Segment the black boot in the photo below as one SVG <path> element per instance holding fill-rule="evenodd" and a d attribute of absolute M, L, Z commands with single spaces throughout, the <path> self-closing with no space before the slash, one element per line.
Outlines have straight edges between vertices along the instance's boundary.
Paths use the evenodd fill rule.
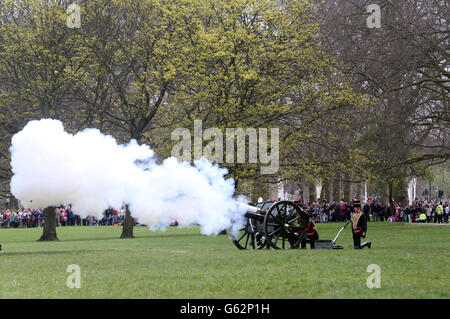
<path fill-rule="evenodd" d="M 368 246 L 369 250 L 371 247 L 371 242 L 370 241 L 366 241 L 368 242 L 364 242 L 361 246 L 361 249 L 365 247 L 366 246 Z"/>

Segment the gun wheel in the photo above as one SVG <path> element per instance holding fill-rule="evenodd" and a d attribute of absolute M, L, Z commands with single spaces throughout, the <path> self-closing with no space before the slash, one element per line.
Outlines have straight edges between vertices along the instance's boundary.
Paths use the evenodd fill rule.
<path fill-rule="evenodd" d="M 238 227 L 233 227 L 229 230 L 230 238 L 235 246 L 239 249 L 243 250 L 248 249 L 261 249 L 266 246 L 266 242 L 265 238 L 263 234 L 257 231 L 257 227 L 256 223 L 259 223 L 253 219 L 246 217 L 246 225 Z"/>
<path fill-rule="evenodd" d="M 274 204 L 265 215 L 264 220 L 264 232 L 269 246 L 275 249 L 295 249 L 299 247 L 302 241 L 306 236 L 305 230 L 308 220 L 307 214 L 295 203 L 288 201 L 281 201 Z"/>

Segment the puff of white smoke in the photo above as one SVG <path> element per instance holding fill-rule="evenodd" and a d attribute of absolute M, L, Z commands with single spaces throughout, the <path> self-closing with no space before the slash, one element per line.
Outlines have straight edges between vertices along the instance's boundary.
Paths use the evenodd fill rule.
<path fill-rule="evenodd" d="M 133 139 L 128 145 L 119 145 L 112 136 L 105 135 L 96 129 L 87 129 L 74 135 L 67 133 L 60 121 L 48 119 L 30 121 L 23 130 L 13 136 L 11 149 L 11 163 L 13 174 L 11 181 L 11 192 L 28 208 L 41 208 L 49 206 L 57 206 L 63 203 L 72 203 L 73 211 L 83 217 L 89 215 L 102 216 L 103 211 L 109 207 L 120 208 L 123 203 L 127 203 L 133 216 L 141 223 L 148 225 L 151 229 L 167 227 L 175 218 L 182 226 L 194 223 L 200 224 L 202 233 L 212 235 L 231 226 L 232 222 L 242 220 L 244 211 L 237 206 L 234 197 L 234 180 L 224 178 L 226 171 L 204 159 L 195 162 L 194 166 L 185 162 L 179 162 L 174 158 L 168 158 L 160 165 L 156 164 L 154 153 L 147 145 L 138 145 Z"/>

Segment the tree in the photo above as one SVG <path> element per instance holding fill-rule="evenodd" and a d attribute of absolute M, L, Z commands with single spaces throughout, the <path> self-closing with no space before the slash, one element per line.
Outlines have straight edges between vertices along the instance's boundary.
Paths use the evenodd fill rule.
<path fill-rule="evenodd" d="M 189 14 L 189 3 L 176 1 L 110 1 L 98 0 L 85 3 L 84 38 L 85 57 L 91 62 L 84 69 L 88 85 L 79 91 L 79 97 L 94 108 L 93 118 L 100 117 L 105 131 L 110 132 L 120 141 L 127 142 L 132 138 L 139 143 L 147 142 L 146 135 L 152 128 L 152 122 L 158 112 L 165 112 L 168 98 L 176 86 L 177 77 L 187 71 L 184 67 L 186 59 L 185 51 L 189 44 L 184 27 L 184 15 Z M 127 212 L 121 238 L 132 237 L 134 221 Z"/>
<path fill-rule="evenodd" d="M 286 2 L 241 0 L 232 2 L 213 0 L 202 2 L 203 17 L 190 21 L 188 26 L 191 31 L 192 51 L 186 67 L 190 70 L 178 89 L 175 97 L 178 108 L 173 114 L 179 117 L 181 125 L 189 128 L 194 120 L 201 120 L 204 127 L 214 127 L 220 130 L 221 136 L 225 137 L 227 128 L 241 128 L 245 131 L 261 128 L 275 128 L 280 130 L 280 170 L 271 174 L 272 180 L 277 183 L 279 176 L 291 178 L 298 182 L 306 177 L 318 179 L 320 167 L 324 172 L 326 164 L 330 169 L 333 164 L 323 153 L 322 161 L 317 154 L 327 147 L 317 149 L 317 145 L 331 136 L 339 140 L 332 129 L 323 134 L 326 120 L 335 123 L 340 122 L 339 127 L 348 130 L 349 115 L 357 113 L 357 109 L 362 106 L 361 97 L 356 96 L 339 71 L 331 62 L 332 58 L 322 50 L 315 7 L 307 1 Z M 238 162 L 236 154 L 231 155 L 224 149 L 222 166 L 226 167 L 238 186 L 247 180 L 268 180 L 260 171 L 263 162 Z M 276 151 L 275 145 L 268 144 L 268 154 Z M 208 139 L 201 144 L 202 148 L 211 143 Z M 245 146 L 249 150 L 250 141 L 246 139 Z M 329 153 L 336 154 L 332 148 L 328 148 Z"/>
<path fill-rule="evenodd" d="M 327 1 L 322 10 L 323 21 L 321 30 L 328 48 L 343 62 L 343 72 L 352 75 L 354 89 L 373 98 L 374 102 L 363 119 L 366 138 L 359 140 L 369 143 L 360 147 L 365 150 L 367 159 L 375 159 L 375 163 L 368 165 L 371 173 L 369 177 L 384 180 L 389 190 L 391 206 L 395 187 L 399 189 L 398 199 L 404 203 L 406 196 L 406 178 L 412 174 L 423 173 L 422 164 L 426 166 L 446 161 L 449 157 L 448 72 L 445 68 L 448 63 L 448 34 L 449 26 L 447 14 L 448 6 L 445 1 L 386 1 L 380 1 L 382 20 L 381 29 L 371 29 L 366 26 L 367 15 L 367 1 Z"/>
<path fill-rule="evenodd" d="M 66 16 L 64 12 L 70 1 L 53 1 L 25 0 L 21 1 L 5 0 L 0 5 L 0 115 L 0 178 L 8 182 L 11 176 L 9 146 L 12 135 L 19 131 L 29 120 L 47 117 L 60 119 L 66 122 L 69 128 L 73 127 L 77 128 L 77 117 L 72 115 L 78 111 L 70 102 L 70 97 L 77 75 L 76 71 L 79 63 L 77 56 L 79 45 L 77 31 L 66 27 Z M 44 234 L 41 240 L 51 240 L 56 239 L 56 228 L 51 229 L 48 227 L 54 227 L 53 208 L 49 207 L 46 214 Z"/>
<path fill-rule="evenodd" d="M 56 220 L 57 216 L 56 211 L 56 207 L 52 206 L 50 206 L 44 209 L 44 224 L 43 233 L 39 240 L 40 241 L 58 241 L 56 230 Z"/>
<path fill-rule="evenodd" d="M 134 238 L 133 230 L 135 221 L 134 222 L 134 218 L 131 215 L 128 205 L 125 205 L 125 214 L 123 228 L 122 233 L 120 238 Z"/>

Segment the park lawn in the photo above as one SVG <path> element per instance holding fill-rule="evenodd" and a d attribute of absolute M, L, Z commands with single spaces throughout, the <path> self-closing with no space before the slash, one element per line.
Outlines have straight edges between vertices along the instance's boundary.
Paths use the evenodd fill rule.
<path fill-rule="evenodd" d="M 344 246 L 344 250 L 309 250 L 263 250 L 238 250 L 227 236 L 212 237 L 201 235 L 198 227 L 180 228 L 170 227 L 164 232 L 160 231 L 152 232 L 146 227 L 135 227 L 135 239 L 120 239 L 121 227 L 106 226 L 100 227 L 57 227 L 59 242 L 37 242 L 43 229 L 0 229 L 0 242 L 3 246 L 0 256 L 0 298 L 217 298 L 425 298 L 450 298 L 450 226 L 414 225 L 395 223 L 369 223 L 367 240 L 372 240 L 372 249 L 352 250 L 352 240 L 349 226 L 341 235 L 337 243 Z M 381 288 L 368 289 L 366 282 L 369 275 L 366 268 L 371 264 L 378 264 L 381 270 Z M 81 288 L 68 288 L 66 284 L 68 276 L 67 265 L 78 264 L 81 272 Z M 343 224 L 318 224 L 320 239 L 332 239 Z"/>

